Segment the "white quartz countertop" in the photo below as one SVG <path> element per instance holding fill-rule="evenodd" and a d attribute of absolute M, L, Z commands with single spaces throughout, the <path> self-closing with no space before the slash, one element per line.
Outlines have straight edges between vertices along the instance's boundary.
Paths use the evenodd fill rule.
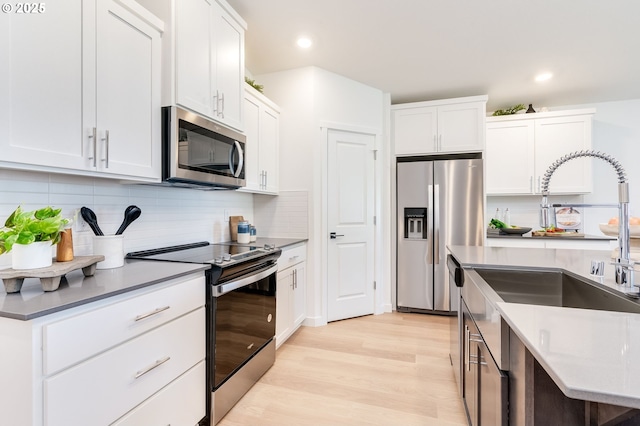
<path fill-rule="evenodd" d="M 534 356 L 567 397 L 636 408 L 640 408 L 640 355 L 640 314 L 623 313 L 580 309 L 499 302 L 496 307 L 506 322 Z M 613 280 L 613 267 L 610 263 L 610 251 L 598 251 L 580 250 L 450 246 L 448 248 L 463 268 L 488 266 L 509 269 L 533 269 L 560 270 L 598 282 L 614 289 L 621 289 Z M 589 276 L 591 260 L 605 260 L 605 275 L 602 279 Z"/>

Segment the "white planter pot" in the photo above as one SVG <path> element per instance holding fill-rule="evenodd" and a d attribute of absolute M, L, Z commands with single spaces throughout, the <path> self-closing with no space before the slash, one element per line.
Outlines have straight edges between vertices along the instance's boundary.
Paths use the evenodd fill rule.
<path fill-rule="evenodd" d="M 12 268 L 21 270 L 28 269 L 32 269 L 48 267 L 52 265 L 52 257 L 53 257 L 51 241 L 42 241 L 25 245 L 21 244 L 14 244 L 11 251 L 12 255 Z"/>

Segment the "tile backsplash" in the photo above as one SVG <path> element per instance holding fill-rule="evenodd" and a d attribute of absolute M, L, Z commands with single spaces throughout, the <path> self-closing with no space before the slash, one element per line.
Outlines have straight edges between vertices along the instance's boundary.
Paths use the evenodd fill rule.
<path fill-rule="evenodd" d="M 83 206 L 89 207 L 96 213 L 100 227 L 106 235 L 115 233 L 122 221 L 125 208 L 129 205 L 138 205 L 142 211 L 142 215 L 125 230 L 125 252 L 198 241 L 220 242 L 229 240 L 228 216 L 241 215 L 253 222 L 253 195 L 234 191 L 205 191 L 190 189 L 131 184 L 123 184 L 116 180 L 16 170 L 0 169 L 0 220 L 2 225 L 8 216 L 19 204 L 26 210 L 33 210 L 49 205 L 56 208 L 62 208 L 63 216 L 70 218 Z M 92 232 L 88 226 L 79 226 L 83 222 L 80 218 L 73 226 L 74 251 L 76 255 L 87 255 L 92 253 Z"/>
<path fill-rule="evenodd" d="M 258 236 L 266 236 L 286 238 L 308 238 L 309 219 L 308 208 L 308 191 L 280 191 L 278 197 L 263 195 L 256 195 L 254 199 L 255 224 Z"/>

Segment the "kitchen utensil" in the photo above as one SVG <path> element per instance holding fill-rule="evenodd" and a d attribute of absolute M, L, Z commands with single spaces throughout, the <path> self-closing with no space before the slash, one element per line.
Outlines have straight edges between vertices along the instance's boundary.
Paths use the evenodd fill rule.
<path fill-rule="evenodd" d="M 135 205 L 131 205 L 126 208 L 124 214 L 124 218 L 122 223 L 114 235 L 119 235 L 123 233 L 126 228 L 141 215 L 141 209 Z"/>
<path fill-rule="evenodd" d="M 83 218 L 91 228 L 96 236 L 100 236 L 104 235 L 97 222 L 97 218 L 94 212 L 90 209 L 86 207 L 81 207 L 81 215 Z"/>

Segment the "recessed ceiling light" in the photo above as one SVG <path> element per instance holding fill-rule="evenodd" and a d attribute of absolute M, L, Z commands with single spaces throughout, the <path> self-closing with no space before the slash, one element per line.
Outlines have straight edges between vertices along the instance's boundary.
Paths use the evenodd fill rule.
<path fill-rule="evenodd" d="M 312 40 L 309 38 L 305 37 L 301 37 L 297 40 L 296 44 L 301 48 L 307 49 L 307 48 L 311 47 L 312 43 Z"/>
<path fill-rule="evenodd" d="M 543 82 L 548 80 L 552 78 L 552 74 L 550 73 L 541 73 L 535 77 L 535 81 L 538 82 Z"/>

